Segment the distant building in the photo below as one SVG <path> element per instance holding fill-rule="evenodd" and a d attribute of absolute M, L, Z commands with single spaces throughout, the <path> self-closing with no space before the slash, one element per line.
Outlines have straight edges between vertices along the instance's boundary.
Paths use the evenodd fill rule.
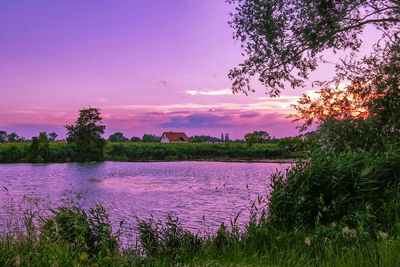
<path fill-rule="evenodd" d="M 164 132 L 161 137 L 161 142 L 164 143 L 187 143 L 189 140 L 188 136 L 183 132 Z"/>
<path fill-rule="evenodd" d="M 229 133 L 225 133 L 225 142 L 229 142 Z"/>
<path fill-rule="evenodd" d="M 224 133 L 226 134 L 222 133 L 221 134 L 221 139 L 220 139 L 222 143 L 227 142 L 229 142 L 229 133 Z"/>

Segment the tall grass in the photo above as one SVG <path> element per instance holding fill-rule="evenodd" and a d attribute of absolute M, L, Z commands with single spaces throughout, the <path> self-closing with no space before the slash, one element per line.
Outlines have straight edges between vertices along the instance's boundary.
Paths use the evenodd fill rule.
<path fill-rule="evenodd" d="M 170 217 L 164 222 L 153 218 L 145 219 L 137 218 L 138 242 L 136 246 L 122 247 L 120 241 L 121 231 L 112 229 L 106 212 L 100 204 L 86 211 L 76 204 L 64 203 L 59 208 L 47 210 L 46 215 L 25 211 L 24 226 L 20 232 L 4 231 L 0 236 L 0 266 L 399 266 L 400 244 L 399 235 L 377 232 L 370 235 L 364 235 L 345 227 L 335 226 L 325 227 L 319 226 L 311 230 L 298 228 L 291 231 L 286 231 L 275 227 L 254 210 L 248 224 L 240 230 L 233 219 L 229 228 L 223 224 L 215 234 L 201 235 L 184 230 L 178 219 Z"/>

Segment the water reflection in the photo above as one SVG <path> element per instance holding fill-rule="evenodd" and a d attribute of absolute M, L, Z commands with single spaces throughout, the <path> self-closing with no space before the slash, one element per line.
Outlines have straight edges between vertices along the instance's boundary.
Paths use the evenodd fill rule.
<path fill-rule="evenodd" d="M 67 190 L 80 191 L 87 191 L 85 206 L 89 207 L 100 201 L 110 212 L 112 221 L 117 225 L 122 218 L 129 224 L 135 224 L 134 214 L 140 217 L 146 217 L 152 214 L 156 217 L 163 219 L 168 215 L 175 215 L 179 217 L 185 228 L 194 231 L 202 230 L 206 228 L 215 229 L 222 222 L 227 222 L 241 211 L 239 222 L 246 222 L 248 218 L 248 208 L 251 200 L 264 193 L 269 181 L 269 176 L 273 171 L 285 169 L 290 164 L 266 163 L 233 163 L 211 162 L 165 162 L 141 163 L 119 162 L 102 162 L 104 163 L 82 164 L 75 163 L 61 164 L 6 164 L 0 165 L 0 187 L 6 187 L 10 196 L 18 203 L 24 195 L 33 193 L 37 197 L 50 199 L 52 203 L 58 203 L 62 194 Z M 9 198 L 3 189 L 0 194 L 0 206 L 4 206 Z M 0 207 L 0 216 L 3 211 Z"/>

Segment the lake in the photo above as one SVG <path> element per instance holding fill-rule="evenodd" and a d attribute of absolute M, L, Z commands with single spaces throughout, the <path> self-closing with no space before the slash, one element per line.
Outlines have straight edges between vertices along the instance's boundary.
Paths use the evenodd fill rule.
<path fill-rule="evenodd" d="M 141 218 L 147 218 L 151 213 L 155 217 L 163 220 L 169 215 L 178 216 L 185 229 L 193 231 L 214 231 L 223 222 L 227 223 L 240 212 L 239 223 L 244 223 L 248 221 L 250 202 L 260 195 L 265 193 L 270 181 L 270 174 L 278 170 L 283 170 L 291 164 L 267 163 L 199 162 L 104 162 L 83 164 L 75 163 L 51 164 L 0 164 L 0 215 L 4 218 L 11 197 L 18 206 L 22 201 L 24 196 L 29 195 L 48 201 L 54 205 L 60 202 L 61 197 L 68 189 L 77 192 L 86 192 L 84 206 L 91 207 L 100 202 L 105 206 L 114 225 L 118 225 L 120 220 L 125 219 L 125 224 L 131 226 L 135 224 L 134 214 Z"/>

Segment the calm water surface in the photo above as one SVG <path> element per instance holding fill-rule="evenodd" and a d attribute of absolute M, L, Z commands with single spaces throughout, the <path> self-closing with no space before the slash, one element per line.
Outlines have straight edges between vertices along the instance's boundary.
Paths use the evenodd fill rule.
<path fill-rule="evenodd" d="M 269 175 L 277 170 L 283 170 L 291 164 L 265 163 L 234 163 L 212 162 L 150 162 L 146 163 L 128 162 L 105 162 L 90 164 L 67 163 L 63 164 L 0 164 L 0 216 L 4 216 L 4 206 L 8 205 L 10 196 L 14 199 L 16 203 L 21 203 L 24 195 L 32 195 L 49 200 L 55 205 L 59 202 L 62 195 L 66 190 L 81 191 L 87 191 L 85 205 L 89 208 L 99 201 L 107 208 L 114 224 L 125 218 L 126 225 L 134 225 L 134 214 L 143 218 L 153 214 L 156 218 L 165 219 L 167 215 L 178 216 L 185 228 L 194 231 L 214 230 L 223 222 L 228 222 L 240 212 L 239 222 L 243 223 L 248 220 L 248 209 L 251 200 L 255 199 L 259 194 L 264 194 L 269 182 Z M 7 193 L 3 187 L 9 189 Z"/>

